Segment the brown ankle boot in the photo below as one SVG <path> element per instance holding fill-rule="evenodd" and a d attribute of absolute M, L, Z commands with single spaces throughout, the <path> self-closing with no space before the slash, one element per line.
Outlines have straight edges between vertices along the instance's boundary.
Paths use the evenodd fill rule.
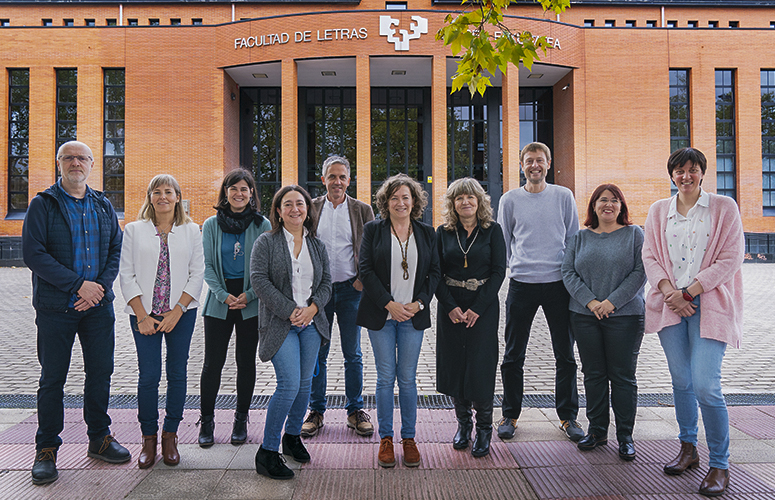
<path fill-rule="evenodd" d="M 163 431 L 161 440 L 163 461 L 167 465 L 173 466 L 179 464 L 180 458 L 177 447 L 178 438 L 176 433 Z"/>
<path fill-rule="evenodd" d="M 681 475 L 685 470 L 699 467 L 700 463 L 699 457 L 697 453 L 696 446 L 690 443 L 681 442 L 681 448 L 678 455 L 675 459 L 664 466 L 663 471 L 670 475 Z"/>
<path fill-rule="evenodd" d="M 152 435 L 143 435 L 143 446 L 140 454 L 138 458 L 138 465 L 140 469 L 145 469 L 154 465 L 157 453 L 157 440 L 158 442 L 157 434 Z"/>

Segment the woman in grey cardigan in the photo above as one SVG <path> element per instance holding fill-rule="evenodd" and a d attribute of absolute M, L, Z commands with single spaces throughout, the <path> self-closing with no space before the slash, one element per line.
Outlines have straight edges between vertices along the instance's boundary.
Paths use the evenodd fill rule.
<path fill-rule="evenodd" d="M 311 198 L 303 188 L 292 185 L 281 188 L 274 196 L 270 216 L 272 230 L 257 239 L 252 252 L 250 270 L 251 283 L 260 301 L 259 314 L 259 358 L 263 361 L 272 361 L 277 379 L 277 387 L 268 405 L 263 442 L 255 457 L 256 470 L 260 474 L 276 479 L 290 479 L 295 476 L 278 453 L 282 441 L 283 454 L 292 456 L 296 462 L 310 462 L 310 456 L 300 439 L 301 428 L 308 403 L 312 377 L 320 344 L 330 340 L 330 331 L 324 308 L 331 295 L 331 281 L 327 254 L 323 242 L 317 238 L 309 213 Z M 284 423 L 286 431 L 280 440 Z"/>
<path fill-rule="evenodd" d="M 611 404 L 614 411 L 620 459 L 630 461 L 636 457 L 632 436 L 637 404 L 637 385 L 635 375 L 638 354 L 644 333 L 644 287 L 646 280 L 641 254 L 644 237 L 641 228 L 630 224 L 627 205 L 620 189 L 611 183 L 597 187 L 590 198 L 585 225 L 588 229 L 576 233 L 566 248 L 562 267 L 563 281 L 570 294 L 570 326 L 577 343 L 582 365 L 587 402 L 588 432 L 577 444 L 580 450 L 587 451 L 607 443 L 609 420 L 609 381 L 611 389 Z"/>

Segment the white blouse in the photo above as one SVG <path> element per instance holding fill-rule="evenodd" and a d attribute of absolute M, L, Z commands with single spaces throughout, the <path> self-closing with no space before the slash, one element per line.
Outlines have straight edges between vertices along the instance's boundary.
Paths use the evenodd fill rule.
<path fill-rule="evenodd" d="M 402 304 L 407 304 L 413 302 L 413 294 L 418 257 L 417 247 L 414 232 L 409 236 L 407 255 L 408 272 L 409 274 L 408 279 L 404 279 L 404 274 L 402 266 L 403 259 L 402 257 L 401 246 L 406 246 L 406 242 L 400 245 L 398 240 L 395 235 L 391 235 L 391 294 L 395 302 Z M 392 319 L 389 312 L 387 319 Z"/>
<path fill-rule="evenodd" d="M 291 261 L 292 277 L 292 287 L 294 300 L 297 306 L 302 307 L 307 307 L 312 290 L 314 275 L 313 266 L 307 245 L 306 238 L 308 232 L 306 228 L 304 229 L 302 247 L 298 257 L 294 257 L 294 236 L 283 227 L 283 231 L 288 245 Z"/>
<path fill-rule="evenodd" d="M 699 271 L 708 246 L 712 227 L 709 206 L 709 195 L 702 189 L 700 196 L 696 204 L 688 211 L 686 216 L 681 215 L 677 210 L 677 196 L 672 197 L 667 217 L 668 222 L 665 228 L 665 238 L 668 244 L 668 253 L 673 266 L 673 272 L 676 282 L 676 288 L 680 289 L 691 285 Z"/>

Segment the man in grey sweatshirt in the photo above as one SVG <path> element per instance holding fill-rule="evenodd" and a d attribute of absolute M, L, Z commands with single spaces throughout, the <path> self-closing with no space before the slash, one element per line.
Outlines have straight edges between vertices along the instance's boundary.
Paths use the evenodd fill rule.
<path fill-rule="evenodd" d="M 543 309 L 549 327 L 556 364 L 555 385 L 555 406 L 561 423 L 560 427 L 572 441 L 578 441 L 584 434 L 576 420 L 578 411 L 578 396 L 573 341 L 569 328 L 569 295 L 563 284 L 561 269 L 566 244 L 579 229 L 578 213 L 572 192 L 568 188 L 546 183 L 546 175 L 551 166 L 551 152 L 544 143 L 534 142 L 524 147 L 520 155 L 520 165 L 527 180 L 526 185 L 509 191 L 500 198 L 498 221 L 502 227 L 506 244 L 510 280 L 506 306 L 505 351 L 501 371 L 504 393 L 502 409 L 503 416 L 498 425 L 498 434 L 501 439 L 509 439 L 514 436 L 522 405 L 524 385 L 524 363 L 532 322 L 539 306 Z"/>

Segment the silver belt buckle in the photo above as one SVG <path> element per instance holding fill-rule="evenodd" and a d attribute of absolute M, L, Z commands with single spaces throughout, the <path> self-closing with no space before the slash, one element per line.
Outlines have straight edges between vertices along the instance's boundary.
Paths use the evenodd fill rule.
<path fill-rule="evenodd" d="M 472 278 L 470 279 L 469 279 L 464 282 L 465 288 L 466 289 L 470 291 L 476 291 L 479 285 L 477 280 Z"/>

